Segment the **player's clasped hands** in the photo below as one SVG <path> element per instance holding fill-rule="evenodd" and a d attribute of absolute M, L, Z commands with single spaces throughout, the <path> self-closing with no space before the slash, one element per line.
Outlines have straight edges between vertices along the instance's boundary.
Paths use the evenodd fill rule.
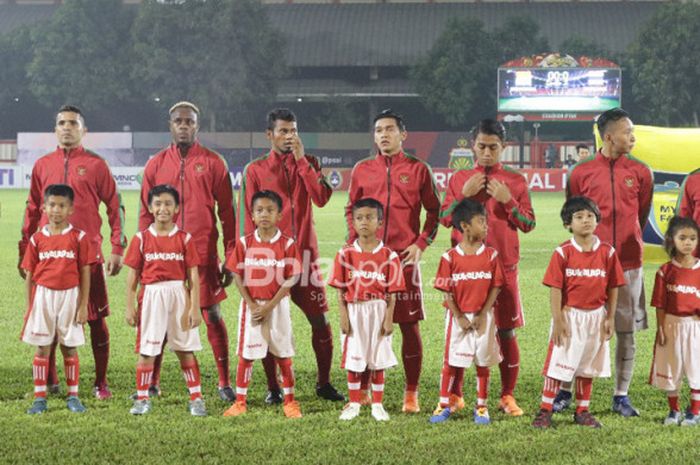
<path fill-rule="evenodd" d="M 469 198 L 474 196 L 478 194 L 482 189 L 486 188 L 486 181 L 487 179 L 484 173 L 478 172 L 465 182 L 462 189 L 462 193 L 465 198 Z"/>
<path fill-rule="evenodd" d="M 512 198 L 510 190 L 506 184 L 495 179 L 490 179 L 486 187 L 487 193 L 497 201 L 500 203 L 507 203 Z"/>

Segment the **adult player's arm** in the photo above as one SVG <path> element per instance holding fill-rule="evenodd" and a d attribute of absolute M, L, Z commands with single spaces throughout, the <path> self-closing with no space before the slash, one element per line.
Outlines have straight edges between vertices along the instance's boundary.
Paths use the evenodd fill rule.
<path fill-rule="evenodd" d="M 320 164 L 317 158 L 309 155 L 305 155 L 296 161 L 299 170 L 299 174 L 303 181 L 307 190 L 311 197 L 312 202 L 318 207 L 322 207 L 326 205 L 330 199 L 333 192 L 333 188 L 322 173 Z"/>
<path fill-rule="evenodd" d="M 98 185 L 98 194 L 100 199 L 105 205 L 111 232 L 112 255 L 123 256 L 127 241 L 124 233 L 125 221 L 125 208 L 121 196 L 108 165 L 104 162 L 100 168 Z M 112 274 L 118 274 L 118 271 Z"/>
<path fill-rule="evenodd" d="M 348 202 L 345 207 L 345 217 L 347 229 L 347 242 L 350 243 L 357 239 L 357 234 L 353 226 L 352 205 L 358 200 L 362 198 L 362 186 L 360 180 L 360 173 L 359 162 L 352 170 L 349 188 Z M 388 207 L 384 204 L 384 211 Z"/>
<path fill-rule="evenodd" d="M 27 200 L 21 232 L 21 238 L 18 245 L 19 253 L 18 267 L 21 276 L 24 278 L 24 271 L 21 267 L 22 260 L 31 236 L 38 229 L 38 225 L 41 217 L 41 206 L 44 186 L 39 175 L 40 167 L 37 162 L 32 171 L 30 189 Z"/>
<path fill-rule="evenodd" d="M 434 240 L 438 231 L 440 211 L 440 199 L 431 169 L 426 165 L 427 170 L 424 170 L 424 177 L 422 182 L 421 197 L 421 203 L 426 212 L 426 217 L 421 234 L 415 243 L 421 251 L 425 250 Z"/>
<path fill-rule="evenodd" d="M 87 323 L 88 313 L 87 308 L 90 288 L 91 268 L 88 264 L 80 267 L 79 297 L 78 300 L 78 311 L 76 317 L 77 323 L 82 324 Z"/>
<path fill-rule="evenodd" d="M 154 185 L 154 170 L 153 159 L 146 163 L 144 170 L 143 177 L 141 186 L 139 207 L 138 224 L 137 231 L 143 231 L 154 222 L 153 215 L 149 212 L 148 203 L 148 194 Z"/>
<path fill-rule="evenodd" d="M 676 214 L 685 217 L 692 218 L 696 207 L 688 185 L 693 183 L 690 177 L 696 181 L 694 182 L 700 181 L 700 170 L 697 170 L 686 176 L 682 183 L 676 207 Z M 697 174 L 697 176 L 692 176 Z"/>
<path fill-rule="evenodd" d="M 642 170 L 640 178 L 640 186 L 638 195 L 639 211 L 639 221 L 640 227 L 642 231 L 647 223 L 653 197 L 654 183 L 653 178 L 653 174 L 650 168 L 645 165 L 643 165 L 641 169 Z"/>
<path fill-rule="evenodd" d="M 252 220 L 251 209 L 251 203 L 253 195 L 259 190 L 259 184 L 257 176 L 257 166 L 255 162 L 250 162 L 245 168 L 242 175 L 241 186 L 239 193 L 239 198 L 238 215 L 239 219 L 238 226 L 238 232 L 241 237 L 251 233 L 255 230 L 255 226 Z"/>
<path fill-rule="evenodd" d="M 213 194 L 217 204 L 217 212 L 221 225 L 225 257 L 229 256 L 235 246 L 237 237 L 236 232 L 236 227 L 233 189 L 229 172 L 226 163 L 222 161 L 219 165 Z"/>
<path fill-rule="evenodd" d="M 572 197 L 582 195 L 581 188 L 581 175 L 580 168 L 576 164 L 569 172 L 567 177 L 566 186 L 565 192 L 567 200 Z"/>
<path fill-rule="evenodd" d="M 448 228 L 452 226 L 452 212 L 459 202 L 464 198 L 462 194 L 461 187 L 458 185 L 457 176 L 453 174 L 449 181 L 445 196 L 440 209 L 440 221 L 443 225 Z"/>
<path fill-rule="evenodd" d="M 529 232 L 535 228 L 536 224 L 535 216 L 526 182 L 524 177 L 518 179 L 518 184 L 515 188 L 511 190 L 511 199 L 503 205 L 508 215 L 508 222 L 514 227 L 525 233 Z"/>

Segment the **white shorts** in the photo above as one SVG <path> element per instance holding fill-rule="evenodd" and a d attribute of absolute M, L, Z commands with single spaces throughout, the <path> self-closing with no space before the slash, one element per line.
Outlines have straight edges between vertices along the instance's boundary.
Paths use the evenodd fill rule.
<path fill-rule="evenodd" d="M 380 334 L 387 308 L 385 300 L 373 300 L 369 301 L 347 304 L 351 331 L 350 335 L 341 334 L 342 359 L 341 368 L 355 372 L 362 372 L 366 369 L 381 370 L 396 366 L 398 362 L 392 349 L 392 335 L 384 336 Z"/>
<path fill-rule="evenodd" d="M 476 331 L 472 329 L 464 331 L 450 310 L 446 310 L 445 323 L 445 352 L 444 357 L 450 367 L 470 368 L 472 364 L 483 367 L 489 367 L 500 363 L 502 359 L 500 348 L 496 336 L 496 327 L 493 308 L 483 314 L 480 329 Z M 471 312 L 463 314 L 471 322 L 475 316 Z"/>
<path fill-rule="evenodd" d="M 674 315 L 666 314 L 664 327 L 666 339 L 665 346 L 655 345 L 654 354 L 650 376 L 650 384 L 666 391 L 676 391 L 681 387 L 683 375 L 687 377 L 690 389 L 700 389 L 700 319 L 694 316 L 680 317 Z"/>
<path fill-rule="evenodd" d="M 85 341 L 83 326 L 75 321 L 76 317 L 79 291 L 79 287 L 63 290 L 53 290 L 40 285 L 35 285 L 31 308 L 26 320 L 21 337 L 22 341 L 35 346 L 50 346 L 56 337 L 59 344 L 68 347 L 76 347 L 84 345 Z"/>
<path fill-rule="evenodd" d="M 644 279 L 643 268 L 624 271 L 624 276 L 628 284 L 619 288 L 618 301 L 615 317 L 615 331 L 620 332 L 632 332 L 647 329 L 648 327 L 645 299 Z"/>
<path fill-rule="evenodd" d="M 279 358 L 287 358 L 295 356 L 294 340 L 292 328 L 289 297 L 285 296 L 264 321 L 260 322 L 253 321 L 251 313 L 244 299 L 240 300 L 239 312 L 238 355 L 248 360 L 257 360 L 264 359 L 268 352 Z M 266 302 L 259 299 L 258 303 L 262 304 Z"/>
<path fill-rule="evenodd" d="M 144 293 L 141 307 L 140 330 L 140 342 L 139 353 L 145 356 L 156 356 L 161 354 L 164 340 L 167 334 L 168 344 L 171 350 L 176 351 L 188 352 L 202 350 L 198 328 L 194 328 L 187 330 L 182 329 L 182 318 L 187 310 L 186 301 L 189 300 L 183 281 L 165 281 L 157 283 L 144 285 Z"/>
<path fill-rule="evenodd" d="M 581 310 L 573 308 L 565 313 L 571 336 L 563 346 L 556 346 L 551 338 L 551 326 L 550 330 L 550 341 L 548 353 L 543 372 L 545 376 L 565 382 L 570 382 L 576 377 L 594 378 L 607 377 L 611 375 L 609 340 L 604 338 L 604 323 L 606 316 L 606 310 L 604 306 L 594 310 Z"/>

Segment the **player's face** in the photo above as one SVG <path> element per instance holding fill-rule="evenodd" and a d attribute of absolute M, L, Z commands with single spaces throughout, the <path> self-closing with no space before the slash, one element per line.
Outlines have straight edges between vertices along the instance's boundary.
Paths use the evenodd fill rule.
<path fill-rule="evenodd" d="M 58 113 L 56 120 L 55 133 L 57 137 L 60 147 L 65 148 L 70 148 L 77 147 L 81 142 L 86 130 L 83 119 L 80 115 L 74 112 L 67 111 Z"/>
<path fill-rule="evenodd" d="M 473 150 L 476 156 L 478 164 L 481 166 L 488 167 L 496 164 L 500 161 L 501 155 L 505 147 L 500 138 L 496 135 L 489 135 L 481 133 L 478 133 L 473 145 Z"/>
<path fill-rule="evenodd" d="M 623 154 L 630 153 L 635 144 L 634 125 L 629 118 L 621 118 L 620 120 L 612 122 L 608 124 L 604 136 L 604 140 L 611 145 L 611 147 L 614 153 Z"/>
<path fill-rule="evenodd" d="M 154 196 L 149 206 L 149 211 L 153 216 L 156 222 L 163 224 L 169 224 L 173 222 L 173 218 L 179 212 L 179 207 L 175 201 L 174 197 L 170 194 L 164 193 L 159 195 Z"/>
<path fill-rule="evenodd" d="M 258 227 L 264 229 L 268 229 L 275 226 L 278 222 L 281 216 L 277 203 L 270 199 L 264 198 L 259 198 L 254 202 L 252 214 L 254 224 Z"/>
<path fill-rule="evenodd" d="M 194 143 L 199 127 L 198 116 L 196 112 L 190 108 L 183 107 L 177 108 L 170 115 L 169 125 L 173 141 L 179 145 L 191 145 Z"/>
<path fill-rule="evenodd" d="M 382 118 L 376 121 L 374 129 L 374 141 L 380 152 L 386 155 L 393 155 L 401 151 L 403 142 L 407 136 L 407 132 L 400 130 L 396 120 L 393 118 Z"/>
<path fill-rule="evenodd" d="M 477 241 L 485 239 L 488 231 L 487 218 L 483 215 L 474 215 L 469 222 L 462 222 L 461 227 L 462 225 L 463 233 L 464 237 Z"/>
<path fill-rule="evenodd" d="M 571 230 L 575 235 L 582 236 L 588 236 L 593 234 L 597 226 L 597 220 L 595 214 L 588 210 L 581 210 L 576 212 L 572 216 L 572 221 L 570 226 Z"/>
<path fill-rule="evenodd" d="M 580 160 L 581 160 L 589 156 L 590 156 L 590 150 L 587 148 L 579 148 L 577 152 L 577 159 Z"/>
<path fill-rule="evenodd" d="M 382 223 L 378 216 L 377 208 L 365 207 L 361 207 L 353 211 L 353 226 L 358 235 L 364 237 L 368 237 L 375 236 L 377 231 Z"/>
<path fill-rule="evenodd" d="M 68 217 L 73 213 L 73 204 L 68 197 L 60 196 L 50 195 L 45 199 L 44 206 L 44 211 L 48 218 L 50 223 L 57 225 L 61 225 L 67 222 Z"/>
<path fill-rule="evenodd" d="M 266 131 L 267 136 L 271 143 L 273 149 L 279 153 L 289 153 L 293 151 L 294 145 L 298 136 L 297 123 L 294 121 L 290 122 L 281 120 L 276 120 L 274 129 Z"/>
<path fill-rule="evenodd" d="M 698 236 L 696 231 L 692 228 L 682 228 L 676 232 L 673 238 L 675 247 L 677 251 L 681 254 L 685 256 L 691 255 L 697 247 L 698 243 Z"/>

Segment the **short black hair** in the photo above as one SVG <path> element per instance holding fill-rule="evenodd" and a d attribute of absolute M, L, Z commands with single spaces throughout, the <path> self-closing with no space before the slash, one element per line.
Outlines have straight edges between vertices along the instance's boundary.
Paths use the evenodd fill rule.
<path fill-rule="evenodd" d="M 663 244 L 666 252 L 670 258 L 674 258 L 677 251 L 673 239 L 680 229 L 689 228 L 695 230 L 696 234 L 700 235 L 700 228 L 696 222 L 691 218 L 678 216 L 676 215 L 671 218 L 666 231 Z"/>
<path fill-rule="evenodd" d="M 62 106 L 58 109 L 57 113 L 68 112 L 72 112 L 84 117 L 82 110 L 76 106 L 67 104 Z"/>
<path fill-rule="evenodd" d="M 489 135 L 493 135 L 498 136 L 502 143 L 506 141 L 506 132 L 505 128 L 502 123 L 496 120 L 492 119 L 481 119 L 471 130 L 471 138 L 474 142 L 479 134 Z"/>
<path fill-rule="evenodd" d="M 597 204 L 590 198 L 583 196 L 576 196 L 568 199 L 561 208 L 560 216 L 565 227 L 569 227 L 571 225 L 574 214 L 581 211 L 589 211 L 595 215 L 597 222 L 600 222 L 601 214 Z"/>
<path fill-rule="evenodd" d="M 290 110 L 286 108 L 277 108 L 270 111 L 267 116 L 267 129 L 271 131 L 274 130 L 277 120 L 280 120 L 288 122 L 296 122 L 297 120 L 295 114 Z"/>
<path fill-rule="evenodd" d="M 148 204 L 150 205 L 155 197 L 159 196 L 163 194 L 169 194 L 175 199 L 175 204 L 179 206 L 180 202 L 179 194 L 177 190 L 173 186 L 166 184 L 161 184 L 153 187 L 148 193 Z"/>
<path fill-rule="evenodd" d="M 68 185 L 64 184 L 51 184 L 45 189 L 44 194 L 44 201 L 45 203 L 49 196 L 58 196 L 65 197 L 69 199 L 72 204 L 74 200 L 74 192 L 72 188 Z"/>
<path fill-rule="evenodd" d="M 385 118 L 392 118 L 394 119 L 399 130 L 403 132 L 406 131 L 406 128 L 403 116 L 391 109 L 384 109 L 374 117 L 372 124 L 375 125 L 378 120 Z"/>
<path fill-rule="evenodd" d="M 630 114 L 621 108 L 614 108 L 609 110 L 608 110 L 599 115 L 596 121 L 596 125 L 599 133 L 601 137 L 605 134 L 606 130 L 610 123 L 618 121 L 624 118 L 630 118 Z"/>
<path fill-rule="evenodd" d="M 277 206 L 280 212 L 282 211 L 283 207 L 283 201 L 280 195 L 274 191 L 270 190 L 262 190 L 255 193 L 252 198 L 250 206 L 252 210 L 256 201 L 260 199 L 268 199 L 274 202 Z"/>
<path fill-rule="evenodd" d="M 373 198 L 364 198 L 360 199 L 353 203 L 352 208 L 353 213 L 358 209 L 367 207 L 376 209 L 377 213 L 378 220 L 383 220 L 384 207 L 383 207 L 382 203 L 377 200 Z"/>
<path fill-rule="evenodd" d="M 578 143 L 575 147 L 576 152 L 578 153 L 580 149 L 583 149 L 590 150 L 590 148 L 587 144 L 581 143 L 579 145 Z"/>
<path fill-rule="evenodd" d="M 478 202 L 466 198 L 461 201 L 458 204 L 454 209 L 452 213 L 452 226 L 461 232 L 463 232 L 461 225 L 462 222 L 470 223 L 473 218 L 478 215 L 486 216 L 487 214 L 484 205 Z"/>

